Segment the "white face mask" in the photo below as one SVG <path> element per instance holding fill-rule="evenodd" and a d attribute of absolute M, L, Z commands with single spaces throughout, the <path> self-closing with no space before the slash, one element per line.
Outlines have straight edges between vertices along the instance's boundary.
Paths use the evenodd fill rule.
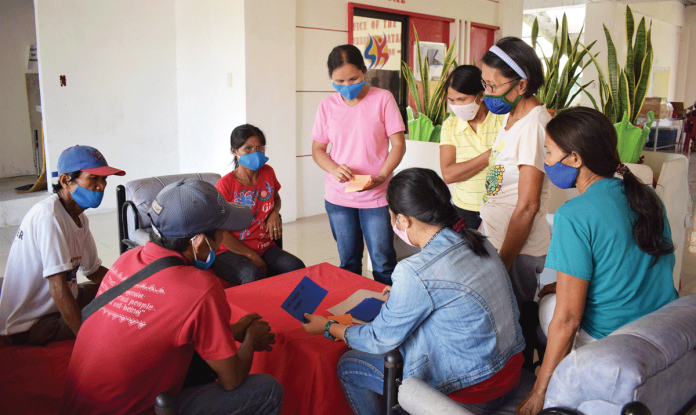
<path fill-rule="evenodd" d="M 470 103 L 463 105 L 454 105 L 450 104 L 450 107 L 453 113 L 463 121 L 470 121 L 475 117 L 478 112 L 480 107 L 480 103 L 476 103 L 476 99 Z"/>

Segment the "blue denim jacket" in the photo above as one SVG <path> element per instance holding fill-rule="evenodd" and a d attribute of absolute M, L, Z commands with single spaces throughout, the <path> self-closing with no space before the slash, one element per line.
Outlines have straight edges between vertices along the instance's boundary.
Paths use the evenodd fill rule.
<path fill-rule="evenodd" d="M 349 327 L 345 333 L 346 343 L 352 348 L 368 353 L 381 354 L 398 347 L 404 358 L 404 379 L 415 376 L 446 394 L 480 382 L 489 378 L 503 367 L 510 358 L 524 349 L 525 344 L 519 323 L 519 314 L 507 272 L 494 247 L 487 240 L 484 245 L 490 254 L 488 258 L 477 257 L 468 247 L 462 236 L 450 228 L 445 228 L 420 252 L 399 262 L 392 275 L 393 283 L 389 299 L 373 322 L 362 325 Z"/>

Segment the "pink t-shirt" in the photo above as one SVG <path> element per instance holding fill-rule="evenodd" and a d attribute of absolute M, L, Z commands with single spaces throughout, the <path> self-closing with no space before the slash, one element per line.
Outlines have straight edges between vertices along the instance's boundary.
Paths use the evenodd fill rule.
<path fill-rule="evenodd" d="M 402 118 L 392 94 L 388 91 L 371 86 L 367 94 L 357 106 L 351 107 L 345 103 L 338 92 L 322 100 L 317 112 L 312 133 L 312 139 L 323 144 L 331 143 L 330 158 L 339 165 L 346 164 L 354 174 L 377 176 L 381 170 L 389 153 L 389 136 L 405 130 Z M 346 183 L 339 183 L 331 173 L 326 173 L 325 184 L 325 199 L 332 204 L 354 208 L 373 208 L 386 206 L 386 190 L 389 179 L 374 189 L 361 192 L 345 193 Z"/>

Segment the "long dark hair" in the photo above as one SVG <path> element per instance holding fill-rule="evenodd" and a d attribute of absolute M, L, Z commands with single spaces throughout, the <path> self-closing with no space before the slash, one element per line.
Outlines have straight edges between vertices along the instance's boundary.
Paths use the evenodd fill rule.
<path fill-rule="evenodd" d="M 422 168 L 409 168 L 400 172 L 392 178 L 388 185 L 386 197 L 389 208 L 395 215 L 400 214 L 412 217 L 424 223 L 436 226 L 451 227 L 460 220 L 451 202 L 451 194 L 446 184 L 433 170 Z M 473 252 L 479 257 L 488 257 L 490 253 L 485 249 L 483 236 L 462 226 L 459 231 Z"/>
<path fill-rule="evenodd" d="M 576 152 L 582 159 L 583 164 L 592 172 L 602 177 L 608 178 L 613 177 L 621 163 L 618 155 L 616 130 L 610 120 L 599 111 L 585 107 L 575 107 L 558 113 L 547 125 L 546 130 L 551 139 L 566 153 Z M 653 266 L 661 256 L 673 252 L 675 248 L 671 240 L 664 236 L 665 221 L 662 203 L 656 193 L 652 191 L 634 174 L 629 171 L 623 174 L 623 192 L 627 197 L 629 209 L 637 215 L 633 227 L 633 235 L 636 243 L 642 251 L 654 257 Z"/>
<path fill-rule="evenodd" d="M 264 133 L 257 127 L 250 124 L 244 124 L 237 127 L 232 131 L 230 139 L 230 145 L 231 149 L 237 150 L 242 147 L 247 140 L 253 136 L 257 136 L 263 145 L 266 145 L 266 139 Z M 238 166 L 237 157 L 235 157 L 233 161 L 235 170 Z"/>
<path fill-rule="evenodd" d="M 360 51 L 355 45 L 345 44 L 334 47 L 330 53 L 327 62 L 329 77 L 331 77 L 334 70 L 346 64 L 351 64 L 364 73 L 368 70 L 367 69 Z"/>
<path fill-rule="evenodd" d="M 506 37 L 499 40 L 496 44 L 502 50 L 520 67 L 527 77 L 527 86 L 524 95 L 525 98 L 530 98 L 535 94 L 544 82 L 544 77 L 542 65 L 534 49 L 521 39 L 514 37 Z M 487 51 L 481 59 L 482 62 L 491 68 L 498 69 L 505 78 L 510 79 L 521 79 L 520 75 L 499 57 L 492 52 Z"/>
<path fill-rule="evenodd" d="M 445 93 L 451 87 L 456 91 L 463 94 L 476 96 L 476 95 L 485 90 L 481 82 L 481 71 L 478 67 L 471 65 L 459 65 L 449 76 L 445 84 Z"/>

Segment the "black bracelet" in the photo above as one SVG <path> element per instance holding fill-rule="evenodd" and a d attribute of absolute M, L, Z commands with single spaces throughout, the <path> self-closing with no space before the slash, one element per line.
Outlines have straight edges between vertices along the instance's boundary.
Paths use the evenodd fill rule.
<path fill-rule="evenodd" d="M 339 323 L 337 321 L 333 320 L 328 320 L 324 328 L 324 337 L 328 338 L 330 340 L 336 340 L 336 337 L 330 334 L 330 326 L 335 323 Z"/>

